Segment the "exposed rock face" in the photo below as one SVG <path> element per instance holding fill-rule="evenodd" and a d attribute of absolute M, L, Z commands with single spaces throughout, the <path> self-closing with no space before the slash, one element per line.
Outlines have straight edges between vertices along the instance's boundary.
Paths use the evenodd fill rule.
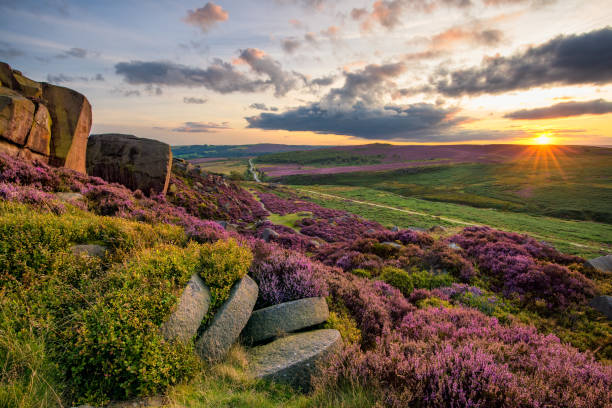
<path fill-rule="evenodd" d="M 274 341 L 265 345 L 253 348 L 250 353 L 250 368 L 255 377 L 287 384 L 304 391 L 311 390 L 311 378 L 317 371 L 317 364 L 342 345 L 341 333 L 333 329 L 325 329 L 291 335 Z"/>
<path fill-rule="evenodd" d="M 198 275 L 194 274 L 189 281 L 178 302 L 176 309 L 163 324 L 161 327 L 161 333 L 166 340 L 175 340 L 185 343 L 189 342 L 197 333 L 199 327 L 210 306 L 211 300 L 211 295 L 209 289 Z"/>
<path fill-rule="evenodd" d="M 262 233 L 262 238 L 265 242 L 269 242 L 279 237 L 279 234 L 275 231 L 269 228 L 265 228 Z"/>
<path fill-rule="evenodd" d="M 81 94 L 68 88 L 42 83 L 42 90 L 43 99 L 51 114 L 52 126 L 51 151 L 50 164 L 67 167 L 85 173 L 85 154 L 87 147 L 87 141 L 92 122 L 92 114 L 90 102 Z"/>
<path fill-rule="evenodd" d="M 312 298 L 307 298 L 275 305 L 254 311 L 241 335 L 244 342 L 248 344 L 258 343 L 262 341 L 267 340 L 279 335 L 296 331 L 310 327 L 325 322 L 329 317 L 329 310 L 325 298 L 321 297 L 316 297 Z"/>
<path fill-rule="evenodd" d="M 39 83 L 28 78 L 4 63 L 0 63 L 0 151 L 28 160 L 37 160 L 57 166 L 63 166 L 85 173 L 85 151 L 91 124 L 91 106 L 84 96 L 75 91 L 45 83 Z"/>
<path fill-rule="evenodd" d="M 598 296 L 591 300 L 590 305 L 595 309 L 603 314 L 610 320 L 612 320 L 612 296 Z"/>
<path fill-rule="evenodd" d="M 120 183 L 133 190 L 140 189 L 144 194 L 158 193 L 165 194 L 167 190 L 172 166 L 172 153 L 169 145 L 155 140 L 139 138 L 131 135 L 115 134 L 102 134 L 98 135 L 91 135 L 88 142 L 87 151 L 87 174 L 100 177 L 107 181 Z"/>
<path fill-rule="evenodd" d="M 587 265 L 588 264 L 594 268 L 601 272 L 605 272 L 612 273 L 612 255 L 608 255 L 596 258 L 587 261 Z"/>
<path fill-rule="evenodd" d="M 230 297 L 223 305 L 216 314 L 212 322 L 206 330 L 197 340 L 195 344 L 195 350 L 202 359 L 213 362 L 218 361 L 225 355 L 231 346 L 238 338 L 241 332 L 249 320 L 258 296 L 258 286 L 250 277 L 246 276 L 235 284 L 230 293 Z"/>
<path fill-rule="evenodd" d="M 31 101 L 18 93 L 7 88 L 0 88 L 0 136 L 9 141 L 17 145 L 24 146 L 33 122 L 35 107 Z"/>

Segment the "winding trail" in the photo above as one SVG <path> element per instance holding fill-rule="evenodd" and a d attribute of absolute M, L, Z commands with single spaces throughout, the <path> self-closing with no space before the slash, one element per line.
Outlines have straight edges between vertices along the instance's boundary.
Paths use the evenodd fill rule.
<path fill-rule="evenodd" d="M 255 167 L 251 159 L 248 160 L 249 164 L 249 170 L 253 176 L 253 178 L 255 182 L 259 183 L 262 181 L 260 180 Z"/>
<path fill-rule="evenodd" d="M 435 215 L 414 211 L 404 209 L 370 202 L 357 200 L 331 194 L 318 192 L 316 191 L 296 188 L 296 190 L 312 194 L 335 199 L 373 207 L 381 208 L 403 213 L 434 218 L 461 225 L 472 226 L 483 226 L 486 224 L 481 224 L 466 222 L 461 220 Z M 555 241 L 581 248 L 586 248 L 600 251 L 602 250 L 607 251 L 603 247 L 577 243 L 578 242 L 567 241 L 556 238 L 543 236 L 530 232 L 523 232 L 536 238 L 549 241 Z"/>

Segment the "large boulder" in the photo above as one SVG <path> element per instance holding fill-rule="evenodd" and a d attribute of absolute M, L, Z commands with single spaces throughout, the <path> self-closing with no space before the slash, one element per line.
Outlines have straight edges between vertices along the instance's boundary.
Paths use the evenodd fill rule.
<path fill-rule="evenodd" d="M 249 320 L 258 296 L 258 286 L 250 277 L 246 276 L 235 284 L 231 291 L 228 299 L 217 312 L 209 326 L 196 341 L 195 346 L 196 351 L 202 359 L 211 362 L 218 361 L 225 356 L 231 346 L 238 338 L 241 332 Z"/>
<path fill-rule="evenodd" d="M 41 84 L 28 78 L 24 76 L 20 73 L 13 71 L 13 76 L 17 83 L 19 87 L 20 93 L 29 98 L 36 99 L 40 99 L 42 96 L 42 88 Z"/>
<path fill-rule="evenodd" d="M 279 304 L 254 311 L 241 335 L 244 342 L 248 344 L 258 343 L 286 333 L 288 333 L 311 327 L 324 322 L 329 318 L 329 310 L 325 298 L 321 297 L 313 297 Z"/>
<path fill-rule="evenodd" d="M 0 87 L 0 137 L 1 137 L 17 145 L 23 146 L 25 143 L 33 122 L 35 107 L 33 102 L 16 92 L 4 87 Z"/>
<path fill-rule="evenodd" d="M 25 147 L 32 151 L 46 156 L 50 156 L 51 126 L 51 118 L 48 110 L 43 104 L 38 104 L 36 110 L 36 111 Z"/>
<path fill-rule="evenodd" d="M 169 341 L 176 340 L 185 344 L 195 337 L 203 319 L 208 311 L 211 301 L 211 295 L 209 289 L 198 275 L 194 274 L 187 284 L 178 302 L 175 310 L 161 326 L 161 332 L 164 338 Z"/>
<path fill-rule="evenodd" d="M 90 103 L 85 96 L 71 89 L 42 82 L 42 98 L 50 113 L 52 122 L 51 133 L 50 164 L 70 168 L 85 174 L 85 154 L 87 147 L 87 142 L 92 122 L 92 112 Z"/>
<path fill-rule="evenodd" d="M 311 387 L 311 377 L 317 373 L 318 364 L 326 358 L 334 351 L 341 347 L 342 341 L 340 333 L 334 329 L 325 329 L 301 333 L 281 338 L 265 345 L 256 347 L 249 351 L 249 366 L 252 373 L 255 377 L 286 384 L 305 391 L 309 391 Z"/>
<path fill-rule="evenodd" d="M 612 320 L 612 296 L 599 296 L 592 299 L 590 303 L 591 307 L 592 307 L 606 316 L 610 320 Z"/>
<path fill-rule="evenodd" d="M 13 74 L 13 71 L 9 65 L 3 62 L 0 62 L 0 86 L 6 87 L 13 90 L 19 90 L 19 84 L 16 80 Z"/>
<path fill-rule="evenodd" d="M 140 189 L 144 194 L 158 193 L 165 194 L 167 190 L 172 167 L 172 153 L 169 145 L 156 140 L 139 138 L 131 135 L 115 134 L 90 135 L 87 147 L 87 174 L 100 177 L 107 181 L 120 183 L 133 190 Z"/>
<path fill-rule="evenodd" d="M 612 254 L 588 260 L 587 264 L 601 272 L 605 272 L 612 273 Z"/>

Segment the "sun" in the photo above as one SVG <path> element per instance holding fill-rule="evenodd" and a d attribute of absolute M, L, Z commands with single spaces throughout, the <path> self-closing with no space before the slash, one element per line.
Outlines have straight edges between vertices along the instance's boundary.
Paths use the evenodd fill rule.
<path fill-rule="evenodd" d="M 552 138 L 550 133 L 542 133 L 536 136 L 533 140 L 534 143 L 538 145 L 547 145 L 552 143 Z"/>

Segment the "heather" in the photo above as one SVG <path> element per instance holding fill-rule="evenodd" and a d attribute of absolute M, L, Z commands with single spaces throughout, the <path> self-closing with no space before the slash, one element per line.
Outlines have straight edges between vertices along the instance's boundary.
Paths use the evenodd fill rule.
<path fill-rule="evenodd" d="M 595 362 L 592 357 L 560 343 L 555 336 L 538 334 L 535 329 L 523 326 L 503 326 L 494 318 L 488 317 L 475 310 L 462 308 L 429 307 L 407 314 L 393 332 L 388 332 L 378 338 L 371 349 L 361 352 L 357 346 L 348 347 L 336 357 L 320 380 L 322 387 L 337 387 L 347 384 L 354 386 L 373 385 L 388 391 L 379 399 L 387 406 L 420 406 L 443 407 L 449 406 L 478 407 L 568 406 L 575 407 L 604 407 L 612 405 L 612 396 L 609 391 L 612 384 L 612 368 Z"/>

